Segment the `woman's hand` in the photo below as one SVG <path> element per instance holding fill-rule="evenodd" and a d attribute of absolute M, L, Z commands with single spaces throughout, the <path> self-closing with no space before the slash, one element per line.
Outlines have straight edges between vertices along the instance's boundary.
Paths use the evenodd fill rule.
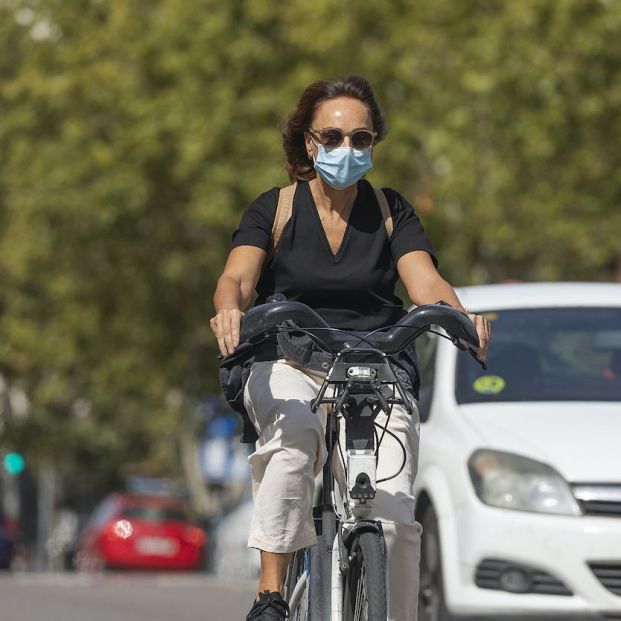
<path fill-rule="evenodd" d="M 221 354 L 225 356 L 232 354 L 239 343 L 241 321 L 244 314 L 239 308 L 232 308 L 230 309 L 221 309 L 214 317 L 210 319 L 210 326 L 216 337 Z"/>
<path fill-rule="evenodd" d="M 489 321 L 483 316 L 466 311 L 467 315 L 473 323 L 478 334 L 480 345 L 478 352 L 478 358 L 481 362 L 485 362 L 489 345 L 491 334 L 491 326 Z"/>

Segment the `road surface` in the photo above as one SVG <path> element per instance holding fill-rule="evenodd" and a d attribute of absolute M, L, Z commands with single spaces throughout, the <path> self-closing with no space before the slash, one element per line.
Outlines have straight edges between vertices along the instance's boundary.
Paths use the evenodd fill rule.
<path fill-rule="evenodd" d="M 95 575 L 73 574 L 25 574 L 0 574 L 0 621 L 238 621 L 243 621 L 251 605 L 255 584 L 246 580 L 239 582 L 227 581 L 200 574 L 159 574 L 155 575 L 126 573 Z"/>

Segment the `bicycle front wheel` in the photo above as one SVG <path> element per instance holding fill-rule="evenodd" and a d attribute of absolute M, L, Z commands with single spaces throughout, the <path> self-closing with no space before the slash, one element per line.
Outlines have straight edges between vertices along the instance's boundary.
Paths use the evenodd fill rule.
<path fill-rule="evenodd" d="M 350 551 L 349 569 L 345 579 L 343 615 L 344 621 L 387 621 L 386 563 L 384 543 L 379 534 L 375 532 L 363 532 L 354 536 Z"/>

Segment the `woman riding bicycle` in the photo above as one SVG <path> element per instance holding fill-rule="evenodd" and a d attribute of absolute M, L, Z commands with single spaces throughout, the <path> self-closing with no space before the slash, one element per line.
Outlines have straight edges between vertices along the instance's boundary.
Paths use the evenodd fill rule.
<path fill-rule="evenodd" d="M 443 300 L 466 313 L 451 285 L 439 275 L 432 246 L 411 206 L 396 190 L 383 189 L 390 210 L 391 232 L 372 186 L 362 178 L 371 169 L 373 148 L 386 134 L 385 122 L 369 83 L 362 76 L 348 76 L 342 79 L 319 81 L 307 86 L 283 130 L 283 143 L 289 177 L 297 183 L 291 215 L 282 231 L 276 252 L 271 252 L 279 192 L 278 187 L 261 194 L 245 213 L 235 233 L 231 251 L 214 296 L 216 315 L 210 320 L 222 355 L 232 354 L 239 343 L 240 321 L 256 287 L 258 305 L 277 292 L 311 307 L 331 326 L 360 333 L 392 325 L 407 313 L 401 300 L 395 296 L 395 283 L 400 277 L 413 304 L 422 305 Z M 312 516 L 314 481 L 326 457 L 324 434 L 327 412 L 322 408 L 315 415 L 310 406 L 325 374 L 315 365 L 304 366 L 287 358 L 275 338 L 258 347 L 244 393 L 244 403 L 259 436 L 250 459 L 254 506 L 248 545 L 261 551 L 261 571 L 258 595 L 247 619 L 255 621 L 284 619 L 288 608 L 280 596 L 291 553 L 316 542 Z M 421 526 L 415 521 L 412 485 L 417 472 L 419 415 L 409 416 L 403 407 L 394 407 L 388 428 L 397 438 L 379 455 L 378 476 L 397 472 L 403 458 L 396 439 L 406 447 L 407 461 L 399 475 L 378 485 L 373 518 L 382 522 L 387 547 L 390 621 L 411 621 L 417 619 L 418 571 Z M 479 357 L 485 359 L 490 328 L 482 316 L 469 315 L 476 327 L 481 345 Z M 410 372 L 409 388 L 414 392 L 417 384 L 416 371 L 407 358 L 396 362 Z"/>

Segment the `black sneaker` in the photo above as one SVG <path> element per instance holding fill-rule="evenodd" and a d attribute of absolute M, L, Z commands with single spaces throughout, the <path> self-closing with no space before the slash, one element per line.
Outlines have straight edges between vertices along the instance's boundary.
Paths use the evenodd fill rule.
<path fill-rule="evenodd" d="M 267 590 L 259 594 L 259 600 L 255 602 L 252 608 L 246 617 L 246 621 L 281 621 L 289 617 L 289 607 L 278 592 L 270 592 Z"/>

